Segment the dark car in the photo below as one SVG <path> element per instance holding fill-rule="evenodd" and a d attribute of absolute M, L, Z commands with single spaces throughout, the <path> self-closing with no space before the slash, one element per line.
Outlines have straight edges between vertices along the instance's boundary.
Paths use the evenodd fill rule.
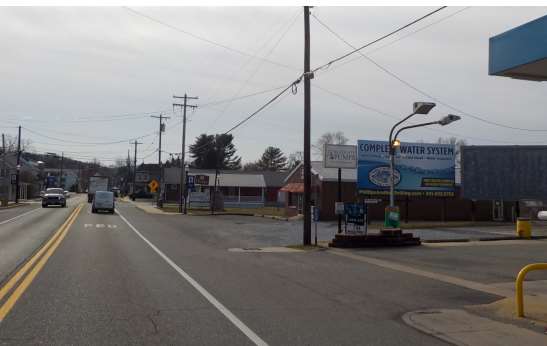
<path fill-rule="evenodd" d="M 66 198 L 64 194 L 64 190 L 60 188 L 48 188 L 44 193 L 44 194 L 42 198 L 42 207 L 45 208 L 51 205 L 57 205 L 62 207 L 66 207 Z"/>

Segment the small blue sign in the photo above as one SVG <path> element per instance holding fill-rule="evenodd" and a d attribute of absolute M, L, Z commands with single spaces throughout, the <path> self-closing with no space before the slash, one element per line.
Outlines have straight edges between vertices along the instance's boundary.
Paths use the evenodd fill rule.
<path fill-rule="evenodd" d="M 365 209 L 365 205 L 360 203 L 345 203 L 344 206 L 344 213 L 346 217 L 346 222 L 349 223 L 353 223 L 359 225 L 364 225 Z"/>

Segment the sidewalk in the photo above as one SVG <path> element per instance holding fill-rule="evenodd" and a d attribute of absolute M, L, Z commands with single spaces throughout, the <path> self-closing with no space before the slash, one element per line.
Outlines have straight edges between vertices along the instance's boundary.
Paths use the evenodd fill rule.
<path fill-rule="evenodd" d="M 122 202 L 130 203 L 134 205 L 138 208 L 148 213 L 154 214 L 173 215 L 180 215 L 180 213 L 170 212 L 166 212 L 157 207 L 154 200 L 137 201 L 133 201 L 127 197 L 124 197 L 119 199 Z"/>
<path fill-rule="evenodd" d="M 424 310 L 411 312 L 403 315 L 403 321 L 409 325 L 425 333 L 456 345 L 483 346 L 495 346 L 499 345 L 503 346 L 524 345 L 543 345 L 547 344 L 547 336 L 538 332 L 509 323 L 505 323 L 479 316 L 464 310 L 454 309 L 440 309 L 436 310 Z"/>

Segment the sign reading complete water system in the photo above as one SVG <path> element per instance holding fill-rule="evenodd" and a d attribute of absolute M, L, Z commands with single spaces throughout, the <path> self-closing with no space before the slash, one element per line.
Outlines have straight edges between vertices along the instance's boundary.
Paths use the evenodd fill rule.
<path fill-rule="evenodd" d="M 402 143 L 396 151 L 394 177 L 396 195 L 443 197 L 454 197 L 455 167 L 455 146 L 447 144 L 412 143 Z M 361 194 L 380 195 L 389 195 L 390 178 L 389 153 L 389 146 L 387 141 L 378 141 L 358 140 L 358 189 Z"/>

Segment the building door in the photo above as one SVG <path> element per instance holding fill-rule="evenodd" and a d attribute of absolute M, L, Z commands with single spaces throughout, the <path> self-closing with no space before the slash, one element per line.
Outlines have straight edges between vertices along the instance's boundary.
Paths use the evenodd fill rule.
<path fill-rule="evenodd" d="M 496 221 L 503 221 L 504 219 L 504 204 L 502 200 L 495 200 L 491 203 L 493 203 L 493 220 Z"/>

